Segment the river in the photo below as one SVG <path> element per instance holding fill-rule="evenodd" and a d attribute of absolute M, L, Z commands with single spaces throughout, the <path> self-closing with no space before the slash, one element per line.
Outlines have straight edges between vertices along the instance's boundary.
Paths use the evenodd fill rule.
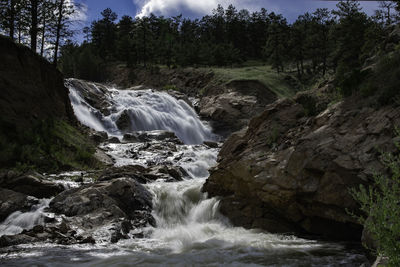
<path fill-rule="evenodd" d="M 70 96 L 76 116 L 83 124 L 121 138 L 123 134 L 116 122 L 122 113 L 128 114 L 131 123 L 129 127 L 142 131 L 168 130 L 174 132 L 184 144 L 177 145 L 176 151 L 150 150 L 139 149 L 145 143 L 104 143 L 100 146 L 114 159 L 116 166 L 139 164 L 145 166 L 151 164 L 168 164 L 182 167 L 188 174 L 183 181 L 175 182 L 160 180 L 144 185 L 153 195 L 153 213 L 157 227 L 148 226 L 142 229 L 135 229 L 130 233 L 131 238 L 113 244 L 104 240 L 99 236 L 95 245 L 73 245 L 67 246 L 45 243 L 14 246 L 1 251 L 0 266 L 186 266 L 359 266 L 367 260 L 358 244 L 330 242 L 301 238 L 291 235 L 272 234 L 256 229 L 247 229 L 232 226 L 227 218 L 219 213 L 219 202 L 217 198 L 207 198 L 206 194 L 201 192 L 201 188 L 208 176 L 208 169 L 215 165 L 219 149 L 201 144 L 206 140 L 218 140 L 206 123 L 202 122 L 187 102 L 178 100 L 164 92 L 158 92 L 151 90 L 119 90 L 109 87 L 107 97 L 112 106 L 106 116 L 89 104 L 75 88 L 70 87 Z M 49 201 L 45 200 L 29 213 L 12 214 L 0 227 L 0 235 L 25 229 L 41 223 L 40 217 Z M 158 144 L 164 141 L 150 141 Z M 21 224 L 22 217 L 25 224 Z"/>

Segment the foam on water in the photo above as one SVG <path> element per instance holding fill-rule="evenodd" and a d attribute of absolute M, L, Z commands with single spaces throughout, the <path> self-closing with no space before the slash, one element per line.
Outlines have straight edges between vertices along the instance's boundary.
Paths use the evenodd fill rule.
<path fill-rule="evenodd" d="M 143 131 L 162 130 L 173 131 L 185 144 L 200 144 L 207 140 L 214 140 L 215 137 L 207 126 L 201 122 L 195 111 L 183 100 L 178 100 L 167 93 L 150 90 L 119 90 L 112 88 L 107 88 L 108 92 L 104 96 L 113 106 L 109 109 L 110 115 L 104 115 L 86 101 L 79 90 L 69 83 L 66 83 L 70 91 L 70 98 L 76 117 L 85 125 L 99 131 L 104 131 L 111 135 L 121 135 L 130 131 Z M 128 116 L 129 124 L 129 129 L 119 129 L 117 123 L 118 119 L 122 116 Z"/>
<path fill-rule="evenodd" d="M 42 199 L 38 204 L 33 206 L 29 212 L 25 212 L 17 211 L 8 216 L 0 225 L 0 236 L 7 235 L 12 235 L 21 233 L 24 230 L 28 230 L 33 228 L 34 226 L 43 224 L 44 222 L 45 209 L 49 206 L 51 199 Z"/>
<path fill-rule="evenodd" d="M 27 266 L 104 266 L 263 266 L 359 266 L 367 260 L 358 247 L 343 243 L 335 243 L 304 239 L 289 235 L 272 234 L 256 229 L 251 230 L 233 226 L 219 211 L 220 199 L 210 198 L 201 189 L 209 174 L 208 170 L 216 164 L 218 149 L 212 149 L 202 145 L 172 145 L 173 149 L 165 151 L 158 141 L 145 144 L 140 143 L 122 144 L 105 144 L 101 147 L 115 160 L 117 166 L 139 164 L 145 166 L 164 164 L 180 166 L 186 170 L 190 177 L 186 180 L 172 183 L 160 180 L 144 185 L 153 195 L 153 215 L 157 223 L 156 227 L 149 226 L 131 231 L 132 237 L 141 232 L 145 237 L 121 240 L 116 244 L 107 244 L 63 246 L 52 244 L 24 245 L 7 249 L 7 256 L 0 258 L 0 265 Z M 115 103 L 109 116 L 104 116 L 97 110 L 88 104 L 74 88 L 70 88 L 70 96 L 73 103 L 75 112 L 81 122 L 95 129 L 106 131 L 110 134 L 121 134 L 115 123 L 121 113 L 127 111 L 136 130 L 155 130 L 155 128 L 174 131 L 184 142 L 190 144 L 199 143 L 212 137 L 210 130 L 202 124 L 192 109 L 184 101 L 179 101 L 164 93 L 149 91 L 121 91 L 112 89 L 108 90 L 109 100 Z M 40 223 L 41 213 L 48 202 L 41 205 L 29 213 L 14 212 L 0 227 L 1 233 L 14 233 Z M 104 225 L 106 235 L 110 233 Z M 12 227 L 19 227 L 17 231 Z"/>

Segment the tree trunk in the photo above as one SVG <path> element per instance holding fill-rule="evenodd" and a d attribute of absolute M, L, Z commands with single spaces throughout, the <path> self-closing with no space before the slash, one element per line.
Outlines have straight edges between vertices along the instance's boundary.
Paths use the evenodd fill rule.
<path fill-rule="evenodd" d="M 56 32 L 56 38 L 54 54 L 53 64 L 56 66 L 57 66 L 58 58 L 58 54 L 59 44 L 61 32 L 63 15 L 64 0 L 60 0 L 58 8 L 58 12 L 59 12 L 58 16 Z"/>
<path fill-rule="evenodd" d="M 22 27 L 20 23 L 18 25 L 18 43 L 21 43 L 22 35 Z"/>
<path fill-rule="evenodd" d="M 13 40 L 14 40 L 15 24 L 15 17 L 16 13 L 15 8 L 16 3 L 15 0 L 11 0 L 10 3 L 10 11 L 9 28 L 10 26 L 9 37 Z"/>
<path fill-rule="evenodd" d="M 30 31 L 31 43 L 31 51 L 32 49 L 35 53 L 37 48 L 37 43 L 38 25 L 38 0 L 30 0 L 31 6 L 31 27 Z"/>
<path fill-rule="evenodd" d="M 46 14 L 45 16 L 46 10 L 45 5 L 43 5 L 43 9 L 42 14 L 43 18 L 42 25 L 43 23 L 42 27 L 43 25 L 41 40 L 41 46 L 40 55 L 43 56 L 44 52 L 45 35 L 46 31 Z"/>
<path fill-rule="evenodd" d="M 143 59 L 144 67 L 146 67 L 146 44 L 147 46 L 146 41 L 146 35 L 145 26 L 143 22 Z"/>

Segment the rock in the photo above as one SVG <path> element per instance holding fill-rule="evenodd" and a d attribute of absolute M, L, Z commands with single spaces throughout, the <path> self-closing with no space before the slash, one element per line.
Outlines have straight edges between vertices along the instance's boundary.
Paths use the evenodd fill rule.
<path fill-rule="evenodd" d="M 116 125 L 119 127 L 117 128 L 123 132 L 128 132 L 133 130 L 133 126 L 131 122 L 131 119 L 127 110 L 124 110 L 119 117 L 116 122 Z"/>
<path fill-rule="evenodd" d="M 117 137 L 111 137 L 106 141 L 109 143 L 117 144 L 121 142 L 120 141 Z"/>
<path fill-rule="evenodd" d="M 97 144 L 99 144 L 106 141 L 108 138 L 108 134 L 105 132 L 91 131 L 89 134 L 90 139 L 94 141 Z"/>
<path fill-rule="evenodd" d="M 34 205 L 38 203 L 38 201 L 24 194 L 10 190 L 2 188 L 0 188 L 0 222 L 1 222 L 6 219 L 9 215 L 16 211 L 20 211 L 18 210 L 24 211 L 28 210 Z"/>
<path fill-rule="evenodd" d="M 35 238 L 25 234 L 20 234 L 18 235 L 4 235 L 0 237 L 0 247 L 4 247 L 13 246 L 21 244 L 24 244 L 36 242 Z"/>
<path fill-rule="evenodd" d="M 124 177 L 133 179 L 140 183 L 146 183 L 154 181 L 158 179 L 165 179 L 169 181 L 181 181 L 184 177 L 188 177 L 189 175 L 183 168 L 175 166 L 160 165 L 156 165 L 146 168 L 142 166 L 138 165 L 127 165 L 129 166 L 115 167 L 109 168 L 103 171 L 99 176 L 99 181 L 108 181 L 113 179 L 118 178 Z"/>
<path fill-rule="evenodd" d="M 83 239 L 83 240 L 78 243 L 82 244 L 95 244 L 96 242 L 94 238 L 90 236 L 87 237 Z"/>
<path fill-rule="evenodd" d="M 77 224 L 86 229 L 91 229 L 115 222 L 122 218 L 132 220 L 135 226 L 144 226 L 148 224 L 154 225 L 155 221 L 151 214 L 152 208 L 152 196 L 144 187 L 133 179 L 125 178 L 120 178 L 107 181 L 99 182 L 91 185 L 87 185 L 77 188 L 62 192 L 51 201 L 50 206 L 50 210 L 58 214 L 64 214 L 69 217 L 72 224 Z"/>
<path fill-rule="evenodd" d="M 108 168 L 103 171 L 99 176 L 98 181 L 108 181 L 113 179 L 118 178 L 124 177 L 133 179 L 140 183 L 146 183 L 150 181 L 145 175 L 146 174 L 150 172 L 150 170 L 140 165 L 128 165 L 130 166 L 114 167 Z"/>
<path fill-rule="evenodd" d="M 226 85 L 227 91 L 221 94 L 206 96 L 201 99 L 199 103 L 199 112 L 202 117 L 212 121 L 212 126 L 217 133 L 224 135 L 229 135 L 231 132 L 239 130 L 248 124 L 249 120 L 253 117 L 261 113 L 266 105 L 271 103 L 277 99 L 276 94 L 270 90 L 260 82 L 255 80 L 238 80 L 230 82 Z"/>
<path fill-rule="evenodd" d="M 387 151 L 393 151 L 394 126 L 400 125 L 400 107 L 388 106 L 376 110 L 369 108 L 366 100 L 349 99 L 323 110 L 326 101 L 315 96 L 305 97 L 303 92 L 292 100 L 280 100 L 268 106 L 261 115 L 252 119 L 248 128 L 231 136 L 224 144 L 218 157 L 218 166 L 211 170 L 211 174 L 202 189 L 211 196 L 220 196 L 223 213 L 237 225 L 249 227 L 259 227 L 272 232 L 292 232 L 322 235 L 339 239 L 361 239 L 362 226 L 345 211 L 357 211 L 358 206 L 349 193 L 349 188 L 357 187 L 371 180 L 373 173 L 383 169 L 376 146 Z"/>
<path fill-rule="evenodd" d="M 216 142 L 210 141 L 204 141 L 203 144 L 211 148 L 218 148 L 219 146 L 220 145 Z"/>
<path fill-rule="evenodd" d="M 129 134 L 124 134 L 122 141 L 126 143 L 132 143 L 143 142 L 139 139 L 139 135 L 135 133 L 127 133 Z"/>
<path fill-rule="evenodd" d="M 177 144 L 183 144 L 181 140 L 176 136 L 174 132 L 167 131 L 161 130 L 156 130 L 154 131 L 138 132 L 134 132 L 126 134 L 123 137 L 123 141 L 126 142 L 141 142 L 160 141 L 169 142 Z"/>
<path fill-rule="evenodd" d="M 68 87 L 72 87 L 76 89 L 80 93 L 87 103 L 98 110 L 100 110 L 102 114 L 106 116 L 111 115 L 109 110 L 113 104 L 107 99 L 106 95 L 108 92 L 107 88 L 103 85 L 98 83 L 88 82 L 82 80 L 74 79 L 67 79 L 66 83 Z"/>
<path fill-rule="evenodd" d="M 94 158 L 98 160 L 100 162 L 104 163 L 105 165 L 112 166 L 114 163 L 113 159 L 102 150 L 98 148 L 97 147 L 95 154 L 94 153 Z"/>
<path fill-rule="evenodd" d="M 32 173 L 20 174 L 22 175 L 11 173 L 10 172 L 0 180 L 0 187 L 6 188 L 11 190 L 35 197 L 40 199 L 43 198 L 49 198 L 63 191 L 64 187 L 49 180 L 47 180 L 41 175 L 37 173 Z"/>
<path fill-rule="evenodd" d="M 51 242 L 53 243 L 67 245 L 88 243 L 93 244 L 96 242 L 93 237 L 89 236 L 85 237 L 80 235 L 77 235 L 76 231 L 72 230 L 64 222 L 59 225 L 53 225 L 46 227 L 42 225 L 38 225 L 34 227 L 30 230 L 24 230 L 22 233 L 14 235 L 5 235 L 0 237 L 0 247 L 13 246 L 23 244 L 30 244 L 38 242 Z"/>

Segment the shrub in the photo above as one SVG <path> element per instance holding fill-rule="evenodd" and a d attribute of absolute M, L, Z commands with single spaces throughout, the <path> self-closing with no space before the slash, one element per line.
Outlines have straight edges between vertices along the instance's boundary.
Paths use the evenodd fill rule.
<path fill-rule="evenodd" d="M 395 102 L 396 97 L 400 95 L 400 52 L 398 50 L 392 54 L 385 56 L 378 62 L 374 72 L 363 84 L 361 87 L 361 93 L 365 96 L 377 95 L 378 103 L 381 105 L 389 104 Z"/>
<path fill-rule="evenodd" d="M 367 188 L 361 184 L 359 190 L 351 189 L 351 193 L 355 200 L 361 205 L 361 210 L 368 216 L 356 216 L 359 222 L 363 224 L 365 228 L 377 242 L 378 246 L 376 252 L 381 255 L 388 257 L 390 266 L 400 266 L 400 158 L 399 154 L 393 154 L 387 153 L 382 155 L 382 163 L 388 168 L 391 177 L 381 174 L 374 175 L 374 185 Z M 400 150 L 400 145 L 396 143 L 399 152 Z"/>
<path fill-rule="evenodd" d="M 93 156 L 95 150 L 94 146 L 76 129 L 64 121 L 55 121 L 50 119 L 43 121 L 39 121 L 32 127 L 23 131 L 17 129 L 11 124 L 0 121 L 0 126 L 5 126 L 0 129 L 0 160 L 0 166 L 4 168 L 16 168 L 21 170 L 30 169 L 34 169 L 45 172 L 56 172 L 61 170 L 74 169 L 85 169 L 100 166 Z"/>

